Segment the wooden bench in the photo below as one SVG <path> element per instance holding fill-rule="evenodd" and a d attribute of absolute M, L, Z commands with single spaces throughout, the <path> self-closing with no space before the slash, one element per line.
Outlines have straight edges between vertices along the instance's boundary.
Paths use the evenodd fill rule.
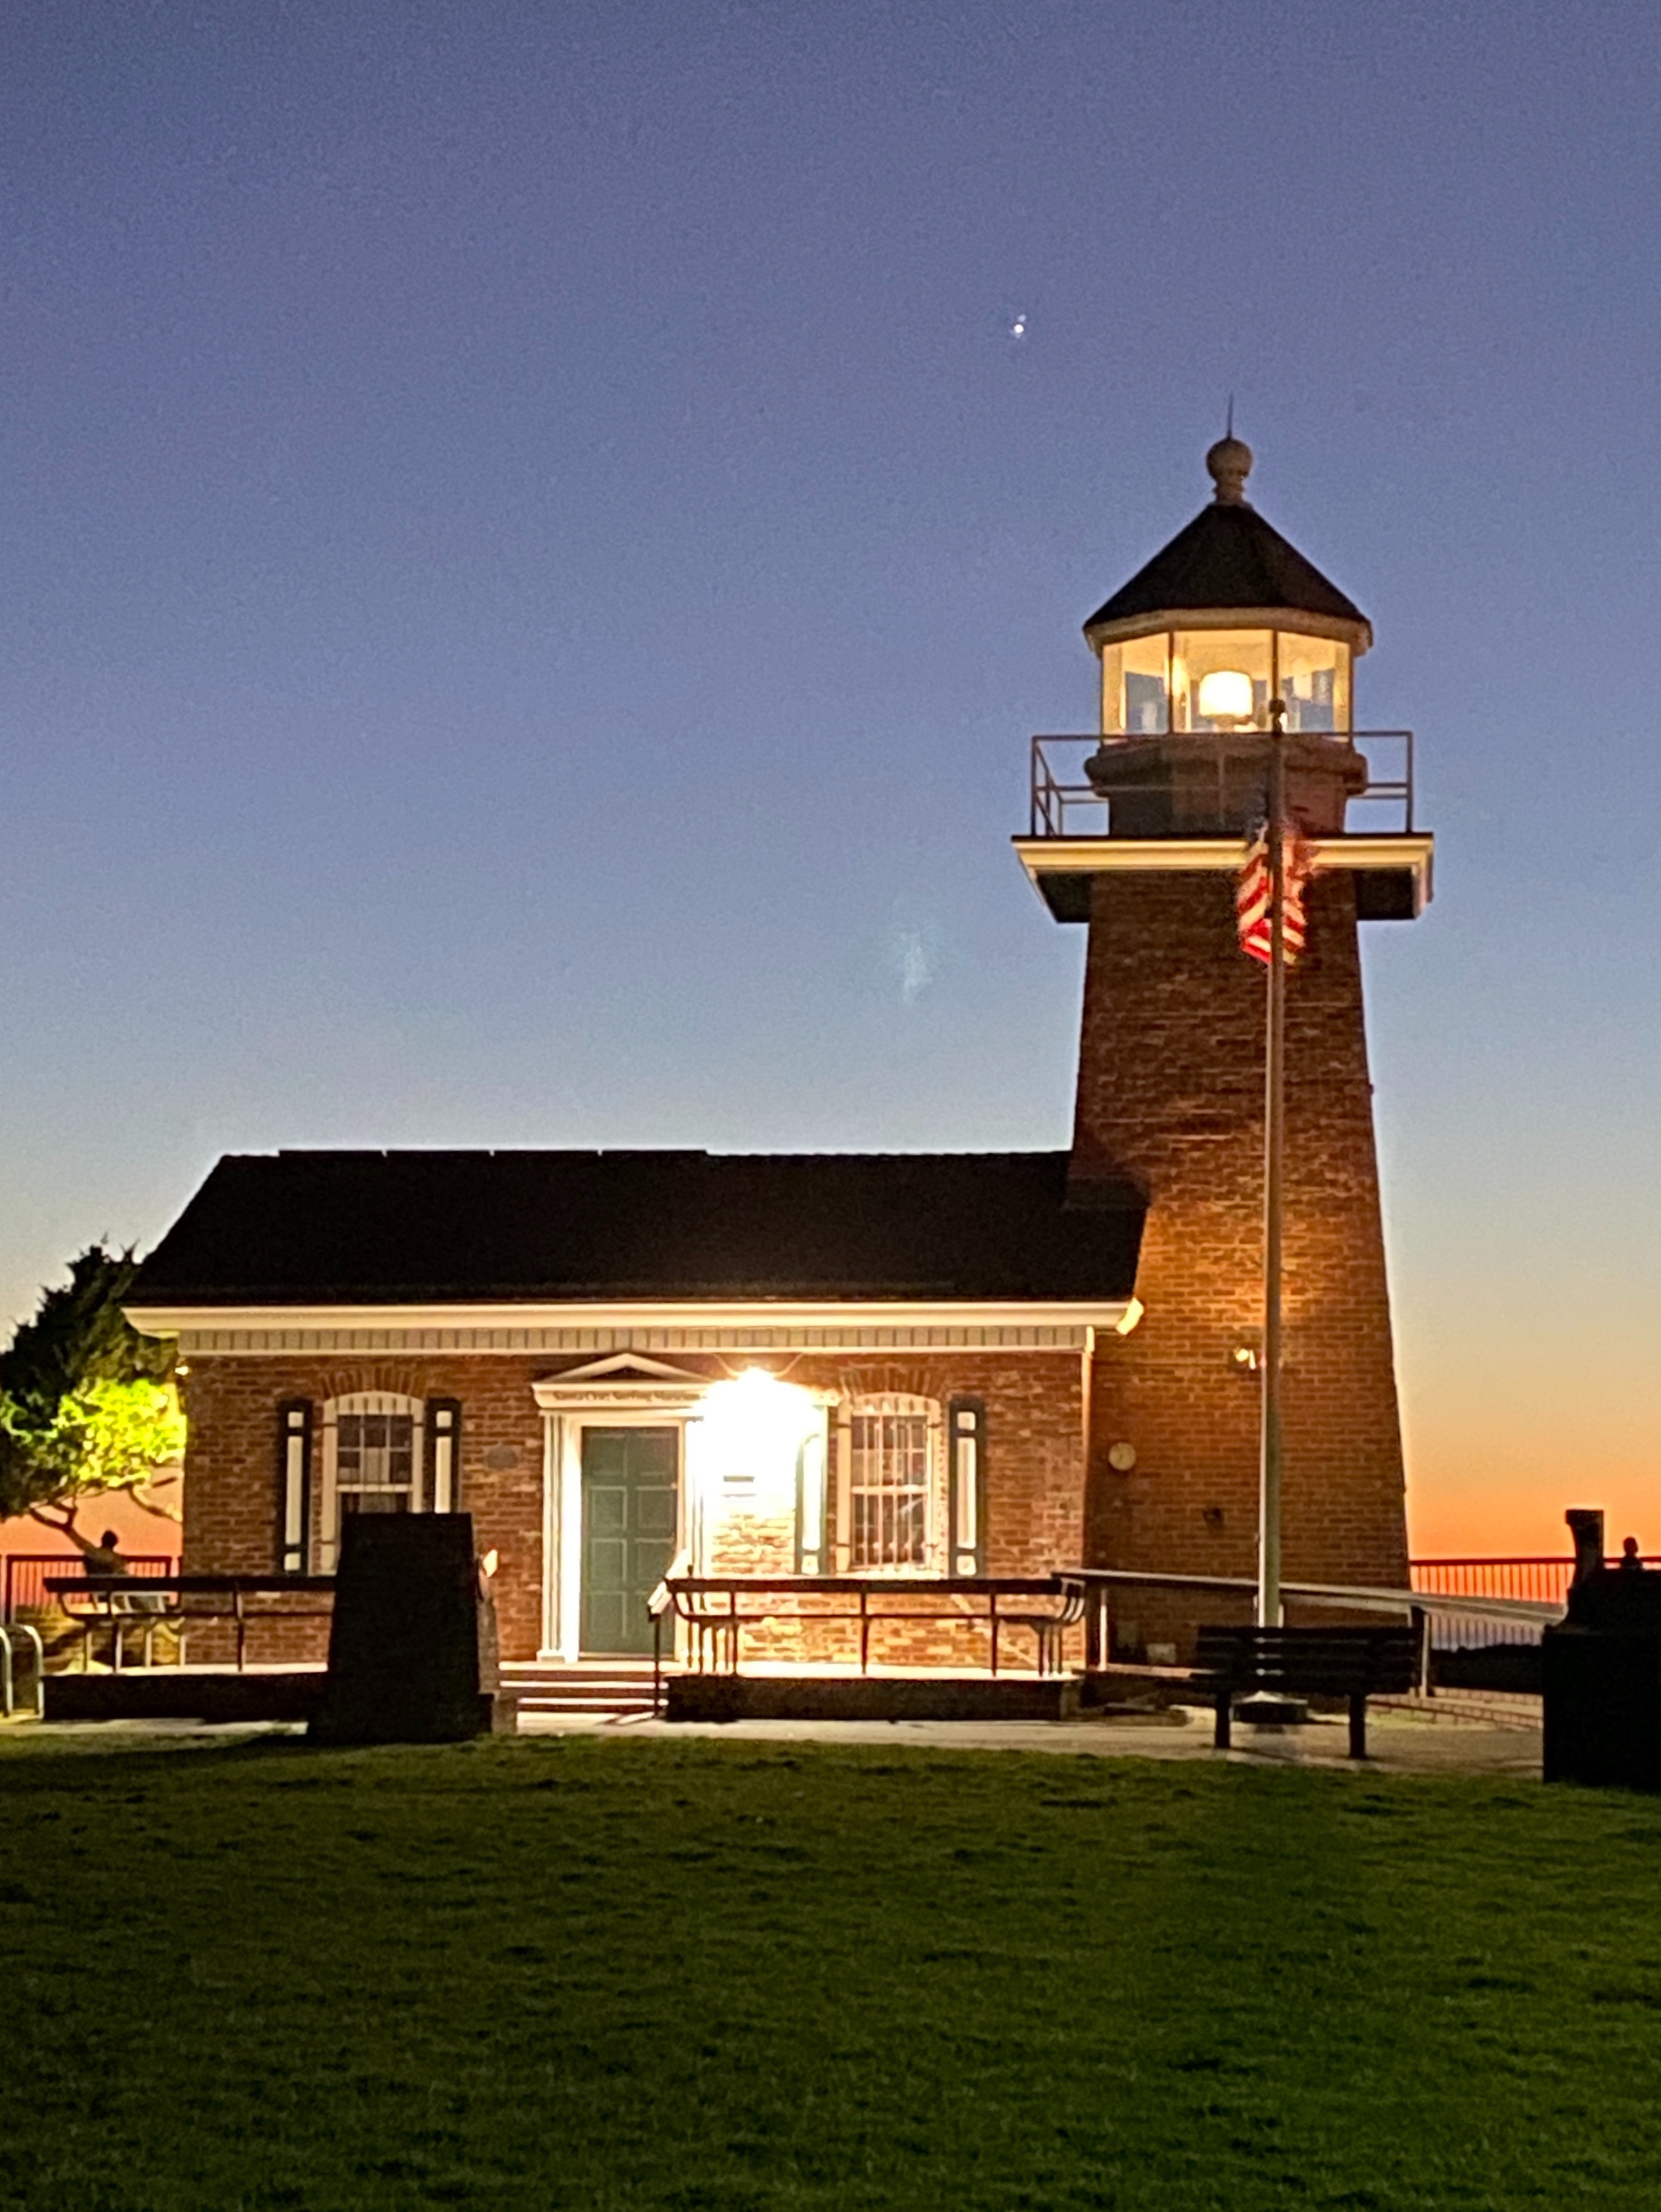
<path fill-rule="evenodd" d="M 1197 1632 L 1197 1671 L 1215 1698 L 1216 1748 L 1229 1748 L 1234 1697 L 1259 1692 L 1282 1695 L 1342 1698 L 1349 1702 L 1349 1755 L 1359 1759 L 1367 1757 L 1366 1706 L 1369 1695 L 1403 1693 L 1414 1688 L 1417 1679 L 1417 1640 L 1410 1626 L 1347 1627 L 1202 1626 Z"/>

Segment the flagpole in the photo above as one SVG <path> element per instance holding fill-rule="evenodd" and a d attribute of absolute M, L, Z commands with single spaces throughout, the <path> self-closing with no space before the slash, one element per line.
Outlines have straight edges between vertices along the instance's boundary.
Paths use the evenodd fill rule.
<path fill-rule="evenodd" d="M 1285 703 L 1277 697 L 1270 705 L 1271 732 L 1269 748 L 1268 827 L 1270 940 L 1266 1000 L 1264 1157 L 1264 1316 L 1261 1388 L 1259 1536 L 1257 1616 L 1259 1626 L 1279 1626 L 1282 1616 L 1281 1576 L 1282 1433 L 1281 1430 L 1282 1219 L 1283 1203 L 1286 822 L 1283 736 Z"/>

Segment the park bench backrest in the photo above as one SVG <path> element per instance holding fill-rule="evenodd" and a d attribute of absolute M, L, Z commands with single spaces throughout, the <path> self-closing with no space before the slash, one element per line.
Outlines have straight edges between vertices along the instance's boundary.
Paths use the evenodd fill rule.
<path fill-rule="evenodd" d="M 1197 1662 L 1199 1669 L 1232 1688 L 1349 1697 L 1410 1691 L 1416 1680 L 1415 1638 L 1412 1628 L 1404 1626 L 1315 1627 L 1202 1626 L 1197 1633 Z"/>

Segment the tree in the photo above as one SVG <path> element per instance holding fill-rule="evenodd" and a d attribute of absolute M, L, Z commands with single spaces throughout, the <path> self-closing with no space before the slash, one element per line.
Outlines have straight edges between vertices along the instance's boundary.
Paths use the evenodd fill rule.
<path fill-rule="evenodd" d="M 185 1425 L 173 1382 L 175 1347 L 142 1336 L 126 1322 L 121 1305 L 138 1271 L 133 1250 L 114 1255 L 94 1244 L 70 1262 L 69 1285 L 44 1291 L 36 1316 L 16 1328 L 10 1348 L 0 1355 L 0 1519 L 24 1514 L 75 1537 L 77 1507 L 94 1492 L 122 1491 L 147 1511 L 177 1521 L 179 1513 L 152 1493 L 157 1471 L 182 1455 Z"/>

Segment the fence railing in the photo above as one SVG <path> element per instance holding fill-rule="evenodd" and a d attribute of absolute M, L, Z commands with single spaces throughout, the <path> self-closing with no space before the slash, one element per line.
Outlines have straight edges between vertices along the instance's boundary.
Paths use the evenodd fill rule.
<path fill-rule="evenodd" d="M 1428 1686 L 1430 1652 L 1475 1643 L 1537 1641 L 1543 1629 L 1562 1615 L 1562 1601 L 1537 1601 L 1510 1596 L 1446 1595 L 1385 1586 L 1326 1584 L 1282 1580 L 1282 1591 L 1288 1604 L 1407 1617 L 1421 1643 L 1423 1681 Z M 1126 1570 L 1073 1569 L 1091 1595 L 1086 1618 L 1086 1665 L 1092 1668 L 1106 1660 L 1113 1646 L 1112 1608 L 1118 1594 L 1136 1587 L 1159 1594 L 1199 1592 L 1228 1595 L 1238 1602 L 1250 1603 L 1258 1588 L 1254 1579 Z"/>
<path fill-rule="evenodd" d="M 11 1624 L 20 1609 L 32 1609 L 49 1602 L 44 1583 L 48 1576 L 77 1575 L 82 1571 L 81 1554 L 59 1553 L 50 1554 L 7 1554 L 4 1559 L 3 1583 L 0 1584 L 0 1623 Z M 124 1555 L 121 1559 L 130 1576 L 141 1578 L 175 1572 L 177 1559 L 169 1555 Z"/>
<path fill-rule="evenodd" d="M 330 1620 L 336 1583 L 334 1575 L 166 1573 L 142 1577 L 89 1577 L 73 1572 L 46 1576 L 46 1595 L 59 1601 L 67 1617 L 81 1629 L 82 1670 L 90 1668 L 95 1632 L 101 1626 L 109 1631 L 110 1664 L 116 1672 L 124 1665 L 124 1632 L 135 1626 L 144 1637 L 145 1666 L 151 1664 L 153 1631 L 164 1626 L 176 1635 L 176 1664 L 185 1665 L 183 1637 L 194 1626 L 214 1622 L 233 1625 L 236 1672 L 246 1671 L 250 1631 L 255 1622 Z M 296 1597 L 327 1596 L 327 1606 L 295 1605 Z M 276 1601 L 270 1606 L 258 1605 L 261 1597 Z"/>
<path fill-rule="evenodd" d="M 687 1624 L 692 1671 L 739 1674 L 743 1631 L 775 1622 L 808 1630 L 830 1628 L 833 1639 L 850 1642 L 862 1677 L 870 1671 L 872 1630 L 900 1622 L 940 1631 L 967 1629 L 972 1650 L 983 1644 L 991 1675 L 1000 1672 L 1000 1644 L 1007 1630 L 1028 1631 L 1034 1638 L 1034 1665 L 1040 1676 L 1061 1672 L 1064 1632 L 1082 1621 L 1085 1602 L 1082 1579 L 1070 1570 L 1045 1577 L 1000 1577 L 747 1575 L 714 1577 L 667 1574 L 648 1601 L 654 1637 L 654 1709 L 661 1708 L 665 1625 Z"/>
<path fill-rule="evenodd" d="M 1516 1600 L 1562 1606 L 1575 1570 L 1573 1558 L 1560 1555 L 1424 1558 L 1410 1560 L 1410 1587 L 1427 1595 Z M 1661 1557 L 1647 1554 L 1641 1563 L 1646 1566 L 1661 1565 Z M 1605 1565 L 1618 1565 L 1618 1560 L 1610 1558 Z"/>

